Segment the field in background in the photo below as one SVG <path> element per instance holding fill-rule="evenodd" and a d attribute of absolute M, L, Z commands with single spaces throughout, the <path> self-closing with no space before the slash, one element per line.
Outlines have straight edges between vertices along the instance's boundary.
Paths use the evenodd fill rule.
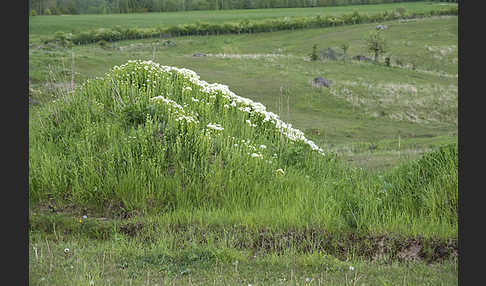
<path fill-rule="evenodd" d="M 406 2 L 408 3 L 386 4 L 378 4 L 347 6 L 306 8 L 253 9 L 245 10 L 196 11 L 159 13 L 112 14 L 110 15 L 74 15 L 52 16 L 41 16 L 29 17 L 29 42 L 37 41 L 43 37 L 50 36 L 58 31 L 67 32 L 74 32 L 102 28 L 111 28 L 118 25 L 122 27 L 136 27 L 143 28 L 163 26 L 163 27 L 174 26 L 181 24 L 191 24 L 199 22 L 206 23 L 223 23 L 228 22 L 233 23 L 237 23 L 243 20 L 262 20 L 287 17 L 295 17 L 320 15 L 323 17 L 328 15 L 332 16 L 336 16 L 348 13 L 358 9 L 360 13 L 372 14 L 386 10 L 390 11 L 401 6 L 411 12 L 420 12 L 429 11 L 449 5 L 453 6 L 458 4 L 452 4 L 432 2 Z"/>

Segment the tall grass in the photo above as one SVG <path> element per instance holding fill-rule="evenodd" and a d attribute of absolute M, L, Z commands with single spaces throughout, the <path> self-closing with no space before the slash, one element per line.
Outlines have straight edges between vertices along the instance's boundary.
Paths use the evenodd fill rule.
<path fill-rule="evenodd" d="M 116 206 L 125 210 L 140 210 L 150 214 L 170 213 L 186 222 L 206 216 L 222 221 L 238 221 L 245 224 L 291 227 L 322 227 L 332 230 L 347 230 L 367 232 L 394 231 L 414 235 L 457 237 L 457 158 L 454 147 L 424 157 L 413 165 L 405 165 L 383 177 L 369 174 L 364 170 L 347 167 L 332 154 L 326 153 L 289 124 L 281 121 L 277 115 L 267 111 L 262 104 L 238 96 L 223 85 L 204 82 L 193 71 L 158 65 L 150 61 L 130 61 L 124 65 L 116 66 L 103 77 L 85 82 L 71 94 L 67 94 L 51 104 L 40 106 L 31 116 L 29 133 L 29 182 L 30 200 L 33 205 L 50 199 L 62 203 L 101 209 Z"/>

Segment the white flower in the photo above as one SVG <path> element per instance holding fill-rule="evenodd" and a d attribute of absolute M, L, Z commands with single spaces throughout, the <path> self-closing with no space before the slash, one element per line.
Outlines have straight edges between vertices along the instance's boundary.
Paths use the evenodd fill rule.
<path fill-rule="evenodd" d="M 281 173 L 282 175 L 285 174 L 284 170 L 280 168 L 276 170 L 277 173 Z"/>
<path fill-rule="evenodd" d="M 193 102 L 198 102 L 200 101 L 196 98 L 191 98 Z"/>
<path fill-rule="evenodd" d="M 201 80 L 199 76 L 194 71 L 187 69 L 161 65 L 151 61 L 129 60 L 127 64 L 122 65 L 116 70 L 122 72 L 125 67 L 129 67 L 135 64 L 135 69 L 138 70 L 142 67 L 146 70 L 149 68 L 159 74 L 176 72 L 182 75 L 193 84 L 201 87 L 201 92 L 205 93 L 213 98 L 215 93 L 220 95 L 225 99 L 231 100 L 231 106 L 235 106 L 239 104 L 246 106 L 238 108 L 242 111 L 250 113 L 252 110 L 264 117 L 264 122 L 271 121 L 279 131 L 292 141 L 301 141 L 310 146 L 312 150 L 315 150 L 324 155 L 324 151 L 312 141 L 307 139 L 302 131 L 292 128 L 292 125 L 284 122 L 279 119 L 279 116 L 266 110 L 265 106 L 248 98 L 238 96 L 230 90 L 228 86 L 216 83 L 211 84 L 205 81 Z"/>
<path fill-rule="evenodd" d="M 90 280 L 89 284 L 90 286 L 94 285 L 94 281 L 92 280 Z"/>
<path fill-rule="evenodd" d="M 250 127 L 256 127 L 257 125 L 256 124 L 252 124 L 250 120 L 246 120 L 246 123 L 248 123 Z"/>
<path fill-rule="evenodd" d="M 307 284 L 308 283 L 310 282 L 310 278 L 307 277 L 305 280 Z"/>
<path fill-rule="evenodd" d="M 349 266 L 349 270 L 352 271 L 356 270 L 355 269 L 353 266 Z"/>
<path fill-rule="evenodd" d="M 266 149 L 267 148 L 266 145 L 262 145 L 264 144 L 260 145 L 261 150 L 262 149 Z"/>
<path fill-rule="evenodd" d="M 249 113 L 251 112 L 251 108 L 249 107 L 240 107 L 239 110 Z"/>
<path fill-rule="evenodd" d="M 82 217 L 83 219 L 87 219 L 87 215 L 83 215 Z"/>
<path fill-rule="evenodd" d="M 65 248 L 64 251 L 65 254 L 68 254 L 70 250 L 68 249 L 70 248 Z"/>
<path fill-rule="evenodd" d="M 251 156 L 253 158 L 262 158 L 263 156 L 263 155 L 256 153 L 252 153 Z"/>
<path fill-rule="evenodd" d="M 192 88 L 189 86 L 188 86 L 184 88 L 183 91 L 192 91 Z"/>
<path fill-rule="evenodd" d="M 220 130 L 224 130 L 223 126 L 222 128 L 220 124 L 216 124 L 210 123 L 206 126 L 209 128 L 220 131 Z"/>

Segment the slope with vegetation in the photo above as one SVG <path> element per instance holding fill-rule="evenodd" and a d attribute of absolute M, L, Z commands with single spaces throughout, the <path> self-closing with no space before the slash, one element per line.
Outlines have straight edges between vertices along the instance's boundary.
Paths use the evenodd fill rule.
<path fill-rule="evenodd" d="M 153 214 L 184 211 L 221 211 L 230 215 L 247 215 L 271 224 L 301 227 L 319 226 L 329 230 L 350 229 L 367 232 L 397 232 L 409 235 L 455 237 L 457 233 L 457 161 L 453 147 L 438 154 L 422 158 L 417 167 L 394 171 L 385 177 L 372 176 L 361 170 L 347 168 L 331 154 L 326 154 L 300 131 L 281 121 L 261 104 L 235 95 L 224 86 L 200 81 L 195 73 L 184 69 L 180 70 L 148 62 L 133 61 L 114 69 L 103 78 L 88 81 L 73 94 L 60 99 L 32 116 L 30 127 L 29 180 L 31 203 L 40 202 L 49 199 L 97 209 L 115 205 L 127 211 L 136 210 Z"/>
<path fill-rule="evenodd" d="M 29 113 L 29 278 L 32 285 L 243 285 L 360 285 L 457 285 L 457 167 L 457 90 L 457 20 L 454 16 L 416 20 L 382 22 L 389 49 L 376 63 L 350 60 L 353 55 L 366 53 L 365 33 L 376 28 L 371 24 L 257 34 L 131 40 L 105 44 L 65 47 L 40 44 L 29 48 L 31 98 Z M 357 157 L 393 158 L 394 163 L 372 172 L 370 161 L 358 168 L 345 162 L 348 148 Z M 309 81 L 319 74 L 334 81 L 329 88 L 314 88 Z M 332 60 L 328 51 L 341 49 L 345 43 L 348 57 Z M 391 57 L 391 66 L 382 65 L 383 57 Z M 316 61 L 307 57 L 315 45 Z M 413 161 L 405 154 L 416 151 Z M 229 84 L 211 84 L 201 79 Z"/>

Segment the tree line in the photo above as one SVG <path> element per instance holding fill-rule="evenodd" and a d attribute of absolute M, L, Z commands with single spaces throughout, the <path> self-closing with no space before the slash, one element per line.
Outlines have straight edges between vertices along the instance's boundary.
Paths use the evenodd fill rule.
<path fill-rule="evenodd" d="M 29 0 L 29 12 L 31 16 L 40 15 L 82 14 L 103 14 L 126 13 L 160 12 L 177 11 L 204 10 L 252 9 L 261 8 L 285 8 L 308 7 L 316 7 L 346 5 L 391 3 L 400 2 L 415 2 L 421 0 Z M 458 0 L 439 0 L 443 2 L 458 2 Z"/>
<path fill-rule="evenodd" d="M 200 35 L 210 35 L 233 34 L 249 33 L 272 32 L 282 30 L 290 30 L 325 27 L 331 27 L 352 24 L 369 23 L 394 20 L 399 19 L 408 19 L 446 15 L 458 15 L 458 6 L 452 6 L 429 11 L 415 12 L 410 12 L 403 8 L 399 8 L 391 11 L 384 11 L 373 14 L 362 14 L 357 11 L 355 11 L 337 16 L 326 16 L 286 17 L 256 21 L 251 21 L 247 19 L 243 19 L 239 22 L 211 23 L 213 24 L 199 22 L 192 24 L 182 24 L 167 27 L 157 26 L 147 28 L 127 27 L 116 26 L 111 28 L 100 28 L 92 30 L 86 30 L 69 33 L 58 31 L 52 37 L 41 39 L 43 43 L 55 42 L 65 46 L 72 46 L 72 44 L 81 44 L 98 43 L 103 46 L 108 42 L 123 40 L 150 38 L 167 38 L 175 36 Z"/>

